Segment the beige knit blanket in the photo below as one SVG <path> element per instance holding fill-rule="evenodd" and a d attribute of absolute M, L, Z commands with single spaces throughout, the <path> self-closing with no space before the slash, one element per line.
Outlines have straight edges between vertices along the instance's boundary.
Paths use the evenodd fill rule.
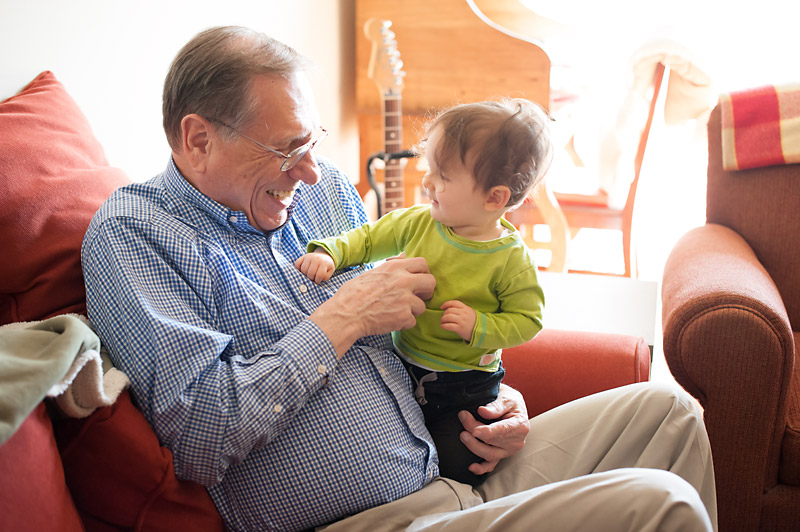
<path fill-rule="evenodd" d="M 52 397 L 66 416 L 80 418 L 88 416 L 97 408 L 113 404 L 119 394 L 129 383 L 127 376 L 111 366 L 110 361 L 102 351 L 99 339 L 84 316 L 68 314 L 37 322 L 13 323 L 0 327 L 0 445 L 7 440 L 36 406 L 46 397 Z"/>

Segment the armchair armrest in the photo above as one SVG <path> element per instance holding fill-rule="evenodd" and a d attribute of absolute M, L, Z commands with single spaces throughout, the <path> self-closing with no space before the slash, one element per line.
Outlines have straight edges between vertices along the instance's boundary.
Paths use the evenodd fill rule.
<path fill-rule="evenodd" d="M 503 350 L 503 364 L 506 370 L 505 383 L 521 392 L 526 402 L 529 416 L 534 416 L 560 405 L 581 397 L 616 387 L 649 379 L 650 365 L 650 351 L 642 338 L 628 335 L 544 329 L 533 339 L 525 344 Z"/>
<path fill-rule="evenodd" d="M 747 398 L 746 390 L 759 390 L 758 394 L 787 389 L 793 357 L 793 336 L 784 303 L 774 283 L 746 241 L 734 231 L 722 225 L 708 224 L 689 232 L 676 244 L 665 266 L 662 287 L 662 314 L 665 355 L 675 379 L 705 406 L 712 400 L 709 395 L 719 398 L 721 394 Z"/>
<path fill-rule="evenodd" d="M 708 223 L 689 232 L 676 244 L 665 265 L 662 288 L 663 345 L 665 357 L 676 380 L 704 406 L 706 423 L 713 448 L 720 498 L 733 486 L 748 490 L 747 498 L 754 500 L 762 495 L 763 489 L 777 479 L 781 438 L 785 424 L 788 393 L 794 356 L 794 340 L 786 309 L 776 286 L 746 241 L 729 227 Z"/>

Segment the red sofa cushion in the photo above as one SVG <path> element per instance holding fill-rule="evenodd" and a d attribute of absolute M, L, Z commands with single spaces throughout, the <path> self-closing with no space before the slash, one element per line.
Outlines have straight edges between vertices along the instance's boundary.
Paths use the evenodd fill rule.
<path fill-rule="evenodd" d="M 51 72 L 42 72 L 18 94 L 0 103 L 0 247 L 6 260 L 0 261 L 0 324 L 38 320 L 70 312 L 85 313 L 85 292 L 80 260 L 80 245 L 92 216 L 113 190 L 130 182 L 122 171 L 109 166 L 102 148 L 77 104 Z M 130 530 L 223 530 L 222 521 L 204 487 L 175 478 L 170 450 L 160 446 L 151 428 L 125 392 L 114 406 L 98 410 L 86 419 L 58 420 L 55 425 L 64 464 L 58 455 L 51 423 L 42 404 L 0 450 L 0 530 L 70 531 L 84 529 L 76 519 L 79 512 L 87 531 Z"/>
<path fill-rule="evenodd" d="M 10 438 L 0 448 L 0 516 L 0 530 L 7 531 L 64 532 L 83 531 L 84 527 L 65 483 L 61 460 L 53 434 L 51 422 L 44 404 L 40 403 Z"/>
<path fill-rule="evenodd" d="M 62 450 L 62 458 L 67 478 L 76 503 L 87 523 L 87 530 L 105 530 L 101 525 L 130 530 L 166 531 L 179 530 L 224 531 L 223 521 L 204 487 L 195 483 L 178 480 L 175 476 L 171 452 L 160 444 L 145 418 L 132 402 L 126 390 L 112 406 L 100 409 L 85 419 L 63 419 L 55 422 L 56 435 Z"/>
<path fill-rule="evenodd" d="M 80 260 L 80 246 L 91 217 L 113 190 L 129 181 L 122 171 L 109 166 L 103 150 L 78 106 L 51 72 L 47 71 L 40 74 L 18 94 L 0 103 L 0 227 L 0 248 L 7 260 L 0 261 L 0 324 L 37 320 L 69 312 L 85 312 L 85 295 Z"/>

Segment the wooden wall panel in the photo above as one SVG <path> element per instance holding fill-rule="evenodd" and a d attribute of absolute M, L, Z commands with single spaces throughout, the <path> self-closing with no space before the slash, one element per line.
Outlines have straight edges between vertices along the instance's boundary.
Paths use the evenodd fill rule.
<path fill-rule="evenodd" d="M 382 149 L 381 119 L 382 97 L 376 84 L 367 76 L 372 44 L 363 32 L 367 19 L 375 17 L 391 21 L 405 74 L 402 95 L 405 148 L 416 144 L 424 118 L 439 109 L 458 103 L 505 97 L 525 97 L 547 107 L 549 103 L 550 61 L 544 50 L 531 41 L 509 35 L 482 20 L 466 0 L 356 0 L 356 75 L 357 111 L 359 115 L 361 176 L 358 188 L 362 196 L 368 189 L 365 168 L 367 157 Z M 418 180 L 419 176 L 412 172 L 408 179 Z M 415 197 L 407 195 L 407 203 Z"/>
<path fill-rule="evenodd" d="M 359 113 L 379 112 L 381 103 L 379 92 L 366 74 L 372 45 L 363 32 L 365 22 L 372 16 L 391 21 L 406 74 L 405 87 L 402 94 L 404 109 L 410 114 L 423 114 L 432 107 L 438 108 L 461 102 L 489 99 L 499 96 L 517 96 L 534 100 L 545 106 L 549 104 L 549 83 L 550 61 L 543 49 L 533 43 L 507 35 L 483 22 L 465 0 L 357 0 L 356 15 L 357 106 Z"/>

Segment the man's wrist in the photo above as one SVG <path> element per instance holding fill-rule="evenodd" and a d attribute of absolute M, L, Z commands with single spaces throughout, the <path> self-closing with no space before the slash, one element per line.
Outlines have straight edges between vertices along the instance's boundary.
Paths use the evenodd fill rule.
<path fill-rule="evenodd" d="M 331 299 L 318 307 L 309 317 L 328 337 L 339 359 L 343 356 L 346 351 L 354 344 L 356 340 L 364 335 L 360 328 L 360 321 L 351 312 L 345 311 Z"/>

